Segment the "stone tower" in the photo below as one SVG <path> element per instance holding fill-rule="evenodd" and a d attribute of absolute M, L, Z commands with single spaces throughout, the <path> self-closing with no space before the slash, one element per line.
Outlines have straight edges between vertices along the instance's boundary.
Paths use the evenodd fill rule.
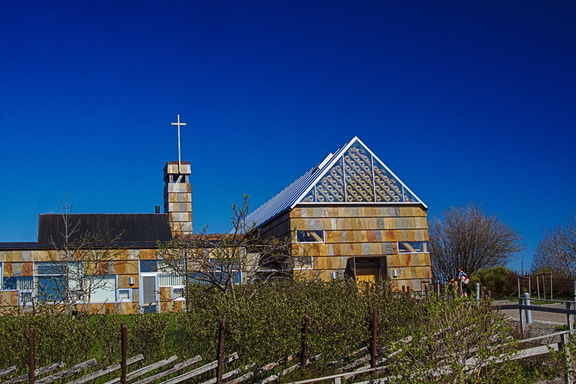
<path fill-rule="evenodd" d="M 191 170 L 191 166 L 189 162 L 172 161 L 167 163 L 164 168 L 164 180 L 165 184 L 164 191 L 164 210 L 169 216 L 169 220 L 173 235 L 186 234 L 192 234 L 193 229 L 192 222 L 192 200 L 190 178 Z"/>

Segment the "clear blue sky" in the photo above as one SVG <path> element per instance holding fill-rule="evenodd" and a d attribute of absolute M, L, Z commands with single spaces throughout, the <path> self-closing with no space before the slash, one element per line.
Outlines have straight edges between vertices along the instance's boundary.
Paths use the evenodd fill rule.
<path fill-rule="evenodd" d="M 60 202 L 71 196 L 77 213 L 151 213 L 163 200 L 162 169 L 166 161 L 177 160 L 176 130 L 171 125 L 178 112 L 188 125 L 182 130 L 182 158 L 193 165 L 194 228 L 208 225 L 211 232 L 229 230 L 230 205 L 248 194 L 254 209 L 354 136 L 360 137 L 428 206 L 431 217 L 452 206 L 475 202 L 511 225 L 525 237 L 524 267 L 528 266 L 543 231 L 562 224 L 575 213 L 576 41 L 576 1 L 561 1 L 220 1 L 4 1 L 0 11 L 0 241 L 36 241 L 38 213 L 59 213 Z M 510 265 L 520 270 L 521 257 Z"/>

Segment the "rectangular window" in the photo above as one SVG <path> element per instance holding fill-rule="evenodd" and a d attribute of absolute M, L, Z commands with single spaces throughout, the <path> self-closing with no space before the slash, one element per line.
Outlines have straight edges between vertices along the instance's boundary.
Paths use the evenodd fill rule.
<path fill-rule="evenodd" d="M 322 230 L 313 230 L 303 231 L 297 230 L 296 233 L 296 238 L 297 242 L 301 243 L 320 242 L 324 242 L 324 231 Z"/>
<path fill-rule="evenodd" d="M 184 287 L 173 287 L 172 290 L 172 298 L 173 300 L 177 300 L 180 299 L 180 300 L 184 299 L 185 291 Z"/>
<path fill-rule="evenodd" d="M 294 258 L 294 269 L 309 269 L 313 267 L 313 263 L 312 256 L 298 256 Z"/>
<path fill-rule="evenodd" d="M 116 302 L 116 275 L 98 275 L 87 277 L 90 287 L 86 287 L 89 291 L 90 295 L 90 302 L 97 303 Z"/>
<path fill-rule="evenodd" d="M 42 302 L 49 302 L 55 303 L 64 301 L 67 296 L 66 278 L 62 275 L 52 275 L 48 276 L 38 276 L 38 300 Z"/>
<path fill-rule="evenodd" d="M 412 241 L 410 242 L 398 242 L 398 252 L 401 253 L 425 253 L 429 252 L 428 249 L 428 242 L 420 241 Z"/>
<path fill-rule="evenodd" d="M 185 277 L 186 276 L 167 273 L 160 273 L 159 276 L 159 286 L 163 287 L 170 286 L 181 286 L 185 285 Z"/>
<path fill-rule="evenodd" d="M 36 262 L 37 278 L 37 297 L 39 301 L 51 303 L 66 302 L 74 302 L 82 299 L 82 285 L 84 278 L 83 266 L 81 262 Z"/>
<path fill-rule="evenodd" d="M 158 260 L 140 260 L 140 272 L 157 272 L 158 270 Z"/>
<path fill-rule="evenodd" d="M 126 289 L 118 289 L 117 294 L 117 301 L 120 302 L 131 302 L 132 300 L 132 289 L 128 289 L 130 288 Z"/>

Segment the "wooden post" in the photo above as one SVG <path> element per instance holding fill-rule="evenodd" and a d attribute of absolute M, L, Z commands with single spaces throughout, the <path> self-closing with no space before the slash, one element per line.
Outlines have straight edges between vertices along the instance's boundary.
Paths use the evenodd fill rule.
<path fill-rule="evenodd" d="M 30 384 L 34 384 L 35 382 L 35 330 L 36 329 L 33 328 L 29 329 L 29 380 Z"/>
<path fill-rule="evenodd" d="M 121 323 L 121 384 L 127 384 L 127 328 L 125 323 Z"/>
<path fill-rule="evenodd" d="M 568 343 L 569 338 L 567 333 L 564 333 L 560 335 L 561 337 L 560 348 L 565 354 L 566 362 L 565 367 L 565 371 L 564 375 L 565 381 L 566 384 L 573 384 L 573 381 L 571 375 L 572 371 L 571 366 L 571 356 L 570 349 Z"/>
<path fill-rule="evenodd" d="M 574 320 L 573 315 L 569 314 L 567 314 L 567 323 L 569 331 L 574 329 Z M 570 310 L 572 306 L 570 301 L 565 303 L 567 311 L 568 310 Z"/>
<path fill-rule="evenodd" d="M 377 334 L 377 319 L 378 315 L 376 307 L 373 307 L 371 322 L 371 335 L 370 352 L 371 358 L 370 360 L 371 368 L 375 368 L 376 366 L 377 342 L 376 344 Z"/>
<path fill-rule="evenodd" d="M 218 355 L 217 359 L 218 363 L 217 368 L 217 384 L 222 384 L 223 380 L 224 365 L 225 353 L 225 340 L 226 320 L 221 318 L 219 325 L 219 329 L 218 331 L 219 335 L 218 344 Z"/>
<path fill-rule="evenodd" d="M 308 348 L 307 344 L 308 338 L 309 320 L 309 316 L 305 315 L 304 318 L 303 326 L 302 331 L 302 341 L 301 362 L 301 366 L 302 368 L 306 368 L 308 364 Z"/>

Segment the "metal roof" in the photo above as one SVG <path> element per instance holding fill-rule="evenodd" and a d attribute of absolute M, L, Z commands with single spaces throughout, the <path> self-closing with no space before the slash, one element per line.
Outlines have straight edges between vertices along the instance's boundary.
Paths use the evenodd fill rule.
<path fill-rule="evenodd" d="M 398 204 L 419 204 L 428 208 L 359 138 L 355 137 L 333 153 L 329 154 L 326 158 L 272 198 L 248 215 L 246 219 L 247 223 L 261 226 L 276 217 L 292 209 L 299 204 L 320 204 L 324 203 L 335 204 L 379 204 L 383 205 Z"/>
<path fill-rule="evenodd" d="M 39 215 L 38 243 L 62 243 L 66 241 L 65 231 L 67 226 L 69 234 L 68 242 L 79 240 L 86 236 L 98 236 L 102 241 L 120 243 L 168 241 L 172 238 L 169 223 L 168 214 L 157 214 L 43 214 Z"/>

